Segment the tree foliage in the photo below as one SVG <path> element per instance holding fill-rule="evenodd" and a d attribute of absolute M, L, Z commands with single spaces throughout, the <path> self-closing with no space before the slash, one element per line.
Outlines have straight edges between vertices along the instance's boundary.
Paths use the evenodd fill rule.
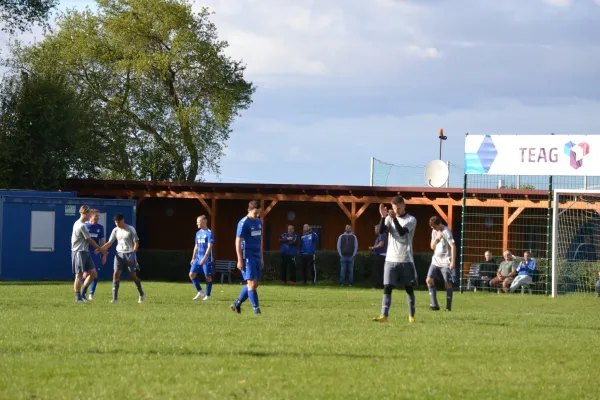
<path fill-rule="evenodd" d="M 42 77 L 31 77 L 26 74 L 22 76 L 11 76 L 4 80 L 0 93 L 0 187 L 7 188 L 50 190 L 61 188 L 67 176 L 84 178 L 96 176 L 100 171 L 102 143 L 98 141 L 101 132 L 97 131 L 96 114 L 92 102 L 73 91 L 61 80 Z"/>
<path fill-rule="evenodd" d="M 2 31 L 12 33 L 16 31 L 24 31 L 31 27 L 31 25 L 36 23 L 45 26 L 50 13 L 58 4 L 59 0 L 0 0 L 0 20 L 3 24 Z"/>
<path fill-rule="evenodd" d="M 122 158 L 117 165 L 109 164 L 108 175 L 115 177 L 129 176 L 136 179 L 194 181 L 207 171 L 218 171 L 218 163 L 231 130 L 230 126 L 239 113 L 250 105 L 254 87 L 243 78 L 245 67 L 240 61 L 233 60 L 224 54 L 227 43 L 218 39 L 215 25 L 211 23 L 206 8 L 194 15 L 190 3 L 182 0 L 97 0 L 99 10 L 95 14 L 90 11 L 68 11 L 57 18 L 58 30 L 36 45 L 14 50 L 14 66 L 32 72 L 64 77 L 71 87 L 91 98 L 106 113 L 106 123 L 116 125 L 111 128 L 112 152 Z"/>

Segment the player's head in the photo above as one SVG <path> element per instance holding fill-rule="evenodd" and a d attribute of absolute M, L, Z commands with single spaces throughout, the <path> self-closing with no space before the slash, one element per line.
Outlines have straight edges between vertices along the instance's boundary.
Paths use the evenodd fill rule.
<path fill-rule="evenodd" d="M 352 226 L 348 224 L 345 227 L 345 232 L 349 233 L 352 232 Z"/>
<path fill-rule="evenodd" d="M 197 221 L 196 222 L 198 229 L 207 229 L 207 217 L 204 215 L 202 215 L 197 217 Z"/>
<path fill-rule="evenodd" d="M 290 224 L 289 226 L 288 224 L 287 231 L 289 234 L 293 234 L 295 230 L 294 226 Z"/>
<path fill-rule="evenodd" d="M 306 224 L 304 224 L 303 227 L 303 232 L 305 233 L 309 233 L 311 232 L 311 228 L 310 225 Z"/>
<path fill-rule="evenodd" d="M 82 205 L 79 210 L 80 215 L 82 220 L 87 221 L 89 220 L 91 215 L 91 211 L 90 208 L 86 205 Z"/>
<path fill-rule="evenodd" d="M 396 214 L 397 215 L 403 215 L 405 212 L 405 203 L 404 199 L 400 196 L 395 196 L 392 200 L 391 205 L 392 203 L 392 208 Z"/>
<path fill-rule="evenodd" d="M 441 218 L 438 216 L 432 216 L 429 220 L 429 224 L 431 228 L 437 231 L 439 231 L 443 230 L 443 224 Z"/>
<path fill-rule="evenodd" d="M 524 259 L 526 262 L 530 260 L 531 257 L 531 253 L 529 251 L 525 251 L 524 254 Z"/>
<path fill-rule="evenodd" d="M 90 221 L 92 225 L 97 224 L 99 220 L 99 210 L 97 209 L 91 209 L 90 212 L 91 212 Z"/>
<path fill-rule="evenodd" d="M 486 261 L 491 261 L 493 256 L 491 250 L 490 252 L 489 250 L 485 252 L 484 256 Z"/>
<path fill-rule="evenodd" d="M 124 228 L 125 227 L 125 223 L 124 216 L 122 213 L 118 213 L 116 214 L 115 214 L 113 219 L 115 223 L 116 226 L 120 228 Z"/>
<path fill-rule="evenodd" d="M 504 257 L 506 261 L 508 261 L 512 260 L 512 256 L 513 257 L 511 252 L 507 250 L 505 250 L 503 254 Z"/>
<path fill-rule="evenodd" d="M 253 200 L 249 202 L 248 209 L 248 216 L 253 219 L 259 218 L 261 210 L 261 205 L 259 201 L 257 200 Z"/>

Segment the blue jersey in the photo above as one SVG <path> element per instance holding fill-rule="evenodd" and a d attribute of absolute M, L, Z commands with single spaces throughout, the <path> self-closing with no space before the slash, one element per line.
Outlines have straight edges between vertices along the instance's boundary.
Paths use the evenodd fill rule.
<path fill-rule="evenodd" d="M 90 234 L 90 236 L 99 246 L 100 244 L 100 239 L 101 239 L 105 238 L 104 227 L 100 224 L 92 224 L 89 222 L 85 222 L 85 226 L 87 227 Z M 91 254 L 94 254 L 95 248 L 91 245 L 89 245 L 89 250 Z"/>
<path fill-rule="evenodd" d="M 197 231 L 195 239 L 195 244 L 198 247 L 197 258 L 199 262 L 202 259 L 206 253 L 209 244 L 214 244 L 214 239 L 212 231 L 209 229 L 203 230 L 201 229 Z M 206 260 L 207 263 L 213 263 L 213 254 L 212 249 Z"/>
<path fill-rule="evenodd" d="M 311 233 L 305 234 L 301 237 L 300 246 L 300 255 L 314 255 L 316 250 L 316 246 L 318 241 L 318 235 L 312 231 Z"/>
<path fill-rule="evenodd" d="M 280 249 L 281 253 L 292 256 L 296 256 L 296 250 L 297 236 L 298 235 L 294 234 L 285 233 L 280 236 L 281 242 L 281 247 Z M 292 240 L 288 240 L 291 236 Z"/>
<path fill-rule="evenodd" d="M 252 219 L 246 216 L 239 221 L 237 229 L 236 237 L 242 239 L 244 243 L 243 247 L 244 253 L 244 258 L 261 258 L 261 250 L 262 244 L 261 245 L 262 232 L 262 221 L 259 219 Z"/>
<path fill-rule="evenodd" d="M 388 238 L 387 234 L 380 234 L 376 240 L 375 245 L 376 246 L 382 242 L 384 243 L 383 247 L 373 249 L 374 254 L 379 255 L 386 255 L 387 249 L 387 238 Z"/>
<path fill-rule="evenodd" d="M 533 276 L 536 266 L 536 262 L 532 259 L 530 259 L 527 263 L 523 260 L 520 262 L 517 268 L 518 275 L 524 275 Z"/>

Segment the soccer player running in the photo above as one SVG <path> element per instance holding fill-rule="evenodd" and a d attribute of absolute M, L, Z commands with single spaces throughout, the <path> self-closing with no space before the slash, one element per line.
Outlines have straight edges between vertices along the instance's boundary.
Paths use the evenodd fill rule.
<path fill-rule="evenodd" d="M 214 239 L 212 231 L 207 227 L 207 217 L 203 215 L 198 217 L 196 222 L 198 229 L 195 238 L 195 243 L 189 276 L 197 292 L 193 300 L 198 300 L 204 296 L 197 274 L 202 268 L 206 281 L 206 295 L 202 300 L 210 300 L 212 285 L 212 276 L 214 275 L 213 252 Z"/>
<path fill-rule="evenodd" d="M 79 210 L 80 218 L 74 223 L 72 232 L 71 243 L 71 248 L 72 270 L 75 275 L 74 290 L 76 297 L 76 302 L 85 302 L 85 291 L 92 281 L 96 278 L 97 274 L 94 263 L 91 257 L 88 246 L 89 245 L 95 249 L 94 253 L 99 253 L 106 254 L 106 250 L 102 249 L 91 237 L 89 232 L 85 224 L 90 218 L 91 212 L 87 205 L 82 205 Z M 88 274 L 85 280 L 82 284 L 82 278 L 84 273 Z"/>
<path fill-rule="evenodd" d="M 446 311 L 451 311 L 453 294 L 453 274 L 455 269 L 456 251 L 456 246 L 451 232 L 447 226 L 443 225 L 441 218 L 438 216 L 434 216 L 429 219 L 429 224 L 432 229 L 430 246 L 434 252 L 426 280 L 431 300 L 430 310 L 439 312 L 440 308 L 437 299 L 435 281 L 435 277 L 441 276 L 445 282 L 446 294 Z"/>
<path fill-rule="evenodd" d="M 99 210 L 92 208 L 90 220 L 85 223 L 91 237 L 99 246 L 103 246 L 105 243 L 105 235 L 104 226 L 98 223 L 99 219 Z M 90 245 L 89 248 L 90 254 L 95 265 L 97 275 L 100 271 L 100 266 L 106 264 L 107 258 L 106 254 L 99 254 L 94 253 L 94 247 Z M 89 296 L 89 300 L 93 300 L 98 281 L 98 277 L 96 274 L 96 278 L 91 283 L 89 287 L 90 292 Z M 87 273 L 84 272 L 82 280 L 87 279 Z M 85 299 L 86 293 L 86 289 L 84 286 L 83 296 Z"/>
<path fill-rule="evenodd" d="M 113 286 L 113 298 L 111 303 L 117 303 L 120 280 L 121 273 L 127 269 L 130 273 L 130 279 L 134 282 L 139 293 L 139 298 L 138 303 L 143 303 L 146 296 L 142 288 L 140 280 L 137 276 L 137 271 L 139 271 L 139 265 L 136 259 L 136 254 L 139 248 L 139 238 L 134 227 L 125 223 L 123 214 L 117 213 L 113 218 L 116 226 L 113 230 L 109 239 L 102 247 L 105 250 L 111 247 L 115 240 L 118 241 L 114 263 Z"/>
<path fill-rule="evenodd" d="M 412 244 L 417 220 L 406 212 L 404 198 L 397 196 L 392 199 L 392 209 L 388 211 L 385 205 L 381 204 L 379 209 L 381 217 L 379 232 L 388 231 L 388 245 L 384 267 L 384 291 L 381 315 L 372 320 L 378 322 L 387 322 L 392 296 L 392 290 L 397 287 L 404 286 L 407 296 L 410 323 L 415 322 L 415 302 L 414 287 L 417 283 L 417 276 L 414 264 Z"/>
<path fill-rule="evenodd" d="M 245 300 L 249 298 L 254 310 L 254 314 L 260 314 L 259 302 L 257 290 L 264 266 L 262 246 L 262 222 L 259 218 L 261 210 L 261 206 L 259 201 L 254 200 L 249 202 L 248 215 L 240 220 L 238 224 L 235 244 L 237 256 L 237 267 L 242 273 L 243 278 L 247 283 L 242 289 L 238 298 L 230 307 L 234 312 L 241 313 L 241 306 Z M 242 242 L 244 242 L 244 247 L 242 250 Z"/>

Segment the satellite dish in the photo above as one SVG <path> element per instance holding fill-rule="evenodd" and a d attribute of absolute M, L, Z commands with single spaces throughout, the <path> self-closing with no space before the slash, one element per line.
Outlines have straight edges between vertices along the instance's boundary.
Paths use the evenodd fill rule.
<path fill-rule="evenodd" d="M 433 160 L 426 166 L 425 171 L 425 182 L 432 187 L 441 187 L 447 182 L 449 175 L 448 166 L 444 161 L 440 160 Z"/>

